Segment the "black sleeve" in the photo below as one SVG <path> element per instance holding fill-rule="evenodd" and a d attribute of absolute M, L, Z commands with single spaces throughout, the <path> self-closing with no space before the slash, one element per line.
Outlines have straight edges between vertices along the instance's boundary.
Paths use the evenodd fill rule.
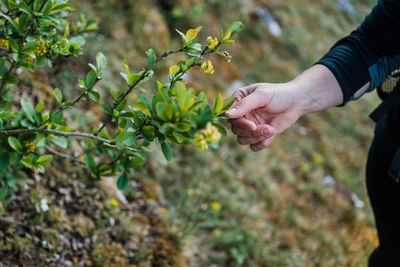
<path fill-rule="evenodd" d="M 358 29 L 354 31 L 348 36 L 337 42 L 325 56 L 316 63 L 324 65 L 330 69 L 338 81 L 344 94 L 344 102 L 349 101 L 357 90 L 371 80 L 368 69 L 373 65 L 381 58 L 385 56 L 392 57 L 400 53 L 400 0 L 379 0 L 377 4 Z"/>

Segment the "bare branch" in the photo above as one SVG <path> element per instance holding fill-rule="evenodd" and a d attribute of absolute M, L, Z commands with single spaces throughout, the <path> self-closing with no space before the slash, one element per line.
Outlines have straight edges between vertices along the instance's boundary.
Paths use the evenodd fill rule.
<path fill-rule="evenodd" d="M 47 146 L 46 145 L 46 150 L 50 153 L 55 155 L 59 157 L 67 160 L 77 165 L 86 166 L 84 162 L 81 161 L 76 158 L 72 157 L 57 151 Z"/>

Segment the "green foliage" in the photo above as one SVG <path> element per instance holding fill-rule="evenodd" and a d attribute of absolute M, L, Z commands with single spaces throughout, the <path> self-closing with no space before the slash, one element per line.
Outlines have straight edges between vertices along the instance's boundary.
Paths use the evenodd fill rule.
<path fill-rule="evenodd" d="M 205 92 L 196 93 L 193 88 L 188 88 L 182 77 L 188 70 L 196 66 L 200 66 L 207 55 L 217 52 L 223 43 L 233 43 L 229 38 L 243 28 L 243 23 L 236 22 L 229 26 L 225 34 L 221 30 L 221 41 L 216 44 L 202 44 L 196 41 L 202 27 L 187 30 L 185 34 L 177 30 L 182 40 L 182 45 L 180 49 L 157 56 L 153 49 L 148 49 L 146 53 L 148 60 L 147 66 L 139 71 L 132 71 L 127 61 L 122 62 L 126 70 L 120 74 L 128 87 L 111 93 L 112 103 L 98 103 L 108 119 L 89 133 L 82 133 L 68 127 L 66 110 L 72 108 L 80 101 L 88 96 L 91 101 L 100 102 L 102 97 L 96 87 L 107 65 L 107 57 L 99 51 L 96 56 L 96 64 L 89 64 L 90 70 L 78 82 L 81 92 L 74 101 L 67 100 L 62 89 L 54 88 L 54 97 L 59 107 L 55 110 L 48 110 L 42 99 L 34 105 L 26 98 L 17 99 L 11 92 L 19 89 L 18 85 L 21 77 L 15 75 L 17 69 L 35 72 L 38 67 L 45 66 L 52 67 L 54 60 L 58 57 L 77 56 L 82 55 L 82 48 L 85 44 L 85 32 L 97 29 L 96 21 L 83 18 L 76 24 L 68 20 L 68 14 L 76 8 L 67 1 L 61 2 L 53 0 L 11 1 L 0 4 L 0 48 L 2 52 L 0 60 L 0 145 L 1 149 L 0 200 L 6 200 L 16 185 L 7 181 L 8 176 L 26 167 L 40 172 L 45 172 L 45 166 L 51 162 L 54 156 L 61 156 L 85 167 L 96 180 L 104 176 L 119 176 L 117 183 L 119 190 L 128 187 L 130 177 L 135 173 L 135 169 L 143 165 L 147 161 L 146 148 L 153 142 L 159 141 L 163 154 L 168 162 L 173 158 L 170 143 L 183 144 L 194 144 L 196 133 L 209 123 L 223 134 L 227 133 L 219 122 L 224 118 L 224 113 L 234 101 L 224 101 L 219 94 L 213 107 L 208 104 Z M 155 74 L 153 68 L 162 59 L 172 54 L 181 52 L 187 55 L 187 59 L 182 59 L 170 68 L 169 82 L 157 81 L 153 94 L 149 95 L 137 89 L 138 85 L 151 79 Z M 83 138 L 81 144 L 84 154 L 76 159 L 73 154 L 68 154 L 74 138 Z M 131 94 L 136 95 L 131 103 L 126 97 Z M 14 105 L 15 101 L 20 102 L 20 109 Z M 217 53 L 226 58 L 227 54 Z"/>

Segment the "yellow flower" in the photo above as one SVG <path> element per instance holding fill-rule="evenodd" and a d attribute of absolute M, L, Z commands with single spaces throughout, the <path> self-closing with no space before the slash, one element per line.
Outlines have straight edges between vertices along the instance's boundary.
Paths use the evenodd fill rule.
<path fill-rule="evenodd" d="M 25 141 L 24 143 L 25 147 L 27 153 L 34 152 L 35 152 L 36 148 L 36 146 L 33 142 L 29 141 Z"/>
<path fill-rule="evenodd" d="M 206 150 L 208 148 L 208 144 L 209 142 L 214 143 L 218 142 L 221 138 L 222 136 L 218 129 L 209 122 L 206 126 L 206 128 L 199 130 L 196 134 L 194 138 L 195 145 L 202 150 Z"/>
<path fill-rule="evenodd" d="M 324 159 L 322 155 L 318 153 L 314 153 L 316 154 L 313 154 L 313 161 L 318 164 L 322 164 L 324 161 Z"/>
<path fill-rule="evenodd" d="M 48 45 L 44 41 L 40 41 L 34 52 L 36 56 L 42 56 L 46 55 L 48 51 L 47 48 Z"/>
<path fill-rule="evenodd" d="M 213 50 L 219 43 L 217 38 L 212 38 L 210 35 L 208 38 L 207 36 L 208 47 Z"/>
<path fill-rule="evenodd" d="M 28 57 L 26 60 L 26 62 L 31 63 L 35 62 L 34 61 L 34 58 L 32 57 Z"/>
<path fill-rule="evenodd" d="M 194 138 L 195 145 L 201 150 L 204 150 L 208 149 L 208 143 L 206 137 L 202 132 L 201 130 L 197 132 Z"/>
<path fill-rule="evenodd" d="M 9 41 L 7 39 L 1 38 L 0 39 L 0 46 L 1 46 L 7 49 L 9 48 Z"/>
<path fill-rule="evenodd" d="M 221 204 L 218 202 L 212 202 L 211 205 L 211 209 L 214 211 L 220 211 L 221 209 Z"/>
<path fill-rule="evenodd" d="M 226 63 L 230 63 L 231 61 L 232 56 L 228 53 L 230 52 L 224 51 L 223 54 L 225 58 Z"/>
<path fill-rule="evenodd" d="M 119 207 L 119 202 L 115 199 L 109 199 L 107 203 L 107 205 L 109 208 L 118 209 Z"/>
<path fill-rule="evenodd" d="M 221 138 L 222 136 L 218 129 L 210 123 L 208 123 L 206 127 L 207 134 L 206 136 L 208 141 L 214 143 L 218 142 Z"/>
<path fill-rule="evenodd" d="M 222 236 L 221 235 L 222 233 L 220 229 L 215 229 L 213 232 L 216 237 Z"/>
<path fill-rule="evenodd" d="M 214 73 L 214 69 L 210 60 L 206 61 L 208 62 L 205 62 L 202 64 L 200 69 L 201 71 L 202 72 L 206 74 L 212 74 Z"/>
<path fill-rule="evenodd" d="M 191 189 L 187 189 L 187 193 L 189 196 L 193 196 L 194 194 L 194 190 L 190 188 Z"/>

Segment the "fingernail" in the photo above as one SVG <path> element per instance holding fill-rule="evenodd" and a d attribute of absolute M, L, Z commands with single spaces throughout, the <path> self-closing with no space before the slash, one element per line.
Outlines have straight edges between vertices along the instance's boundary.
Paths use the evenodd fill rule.
<path fill-rule="evenodd" d="M 234 107 L 230 109 L 225 113 L 230 114 L 232 114 L 236 112 L 238 110 L 236 109 L 238 108 Z"/>
<path fill-rule="evenodd" d="M 268 130 L 264 128 L 264 129 L 261 130 L 261 134 L 264 136 L 268 136 L 269 135 L 269 131 Z"/>

